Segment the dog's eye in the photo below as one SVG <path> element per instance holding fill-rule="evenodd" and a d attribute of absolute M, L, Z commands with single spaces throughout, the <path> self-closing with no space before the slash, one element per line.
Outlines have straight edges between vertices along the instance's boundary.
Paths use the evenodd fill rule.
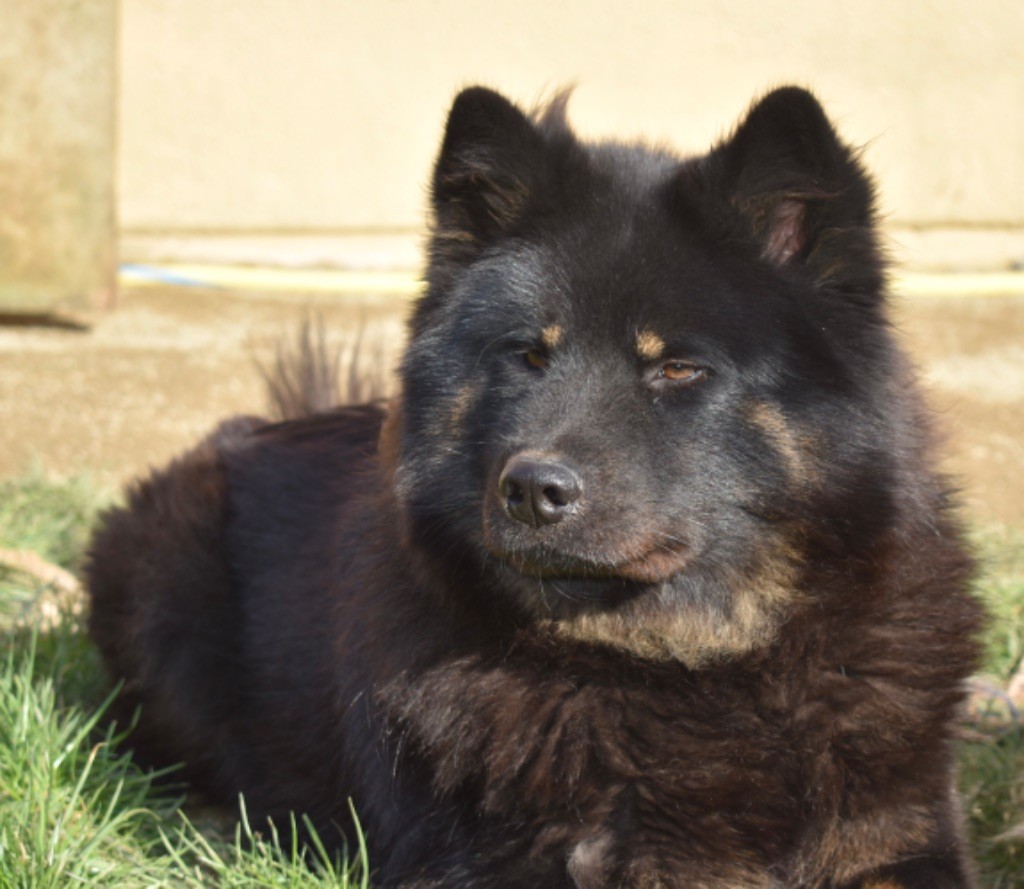
<path fill-rule="evenodd" d="M 707 369 L 691 363 L 682 361 L 668 361 L 661 365 L 658 374 L 658 378 L 677 384 L 687 385 L 701 381 L 707 376 Z"/>
<path fill-rule="evenodd" d="M 536 349 L 532 349 L 523 353 L 523 359 L 530 368 L 537 370 L 542 370 L 547 368 L 549 361 L 548 356 Z"/>

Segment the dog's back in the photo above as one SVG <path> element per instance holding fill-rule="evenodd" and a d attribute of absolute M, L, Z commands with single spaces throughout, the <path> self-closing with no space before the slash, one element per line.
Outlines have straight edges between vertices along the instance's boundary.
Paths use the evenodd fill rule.
<path fill-rule="evenodd" d="M 227 801 L 251 784 L 252 749 L 264 741 L 252 734 L 250 703 L 256 694 L 252 665 L 264 659 L 250 649 L 262 639 L 254 624 L 255 586 L 286 600 L 311 589 L 330 590 L 329 562 L 321 556 L 303 560 L 302 552 L 332 552 L 328 538 L 339 526 L 338 518 L 365 485 L 376 450 L 383 409 L 371 403 L 279 423 L 244 417 L 232 419 L 166 468 L 131 486 L 126 506 L 106 513 L 91 545 L 86 577 L 91 594 L 90 630 L 114 676 L 125 680 L 118 707 L 126 718 L 141 704 L 144 714 L 131 740 L 141 760 L 155 764 L 185 762 L 188 776 Z M 309 613 L 297 602 L 290 612 L 300 618 Z"/>

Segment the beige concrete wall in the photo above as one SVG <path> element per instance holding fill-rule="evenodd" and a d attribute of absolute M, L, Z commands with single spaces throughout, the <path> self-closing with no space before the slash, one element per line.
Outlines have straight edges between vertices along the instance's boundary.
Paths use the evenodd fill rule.
<path fill-rule="evenodd" d="M 988 244 L 985 265 L 1024 256 L 1024 7 L 1021 0 L 729 0 L 711 3 L 694 0 L 519 0 L 515 4 L 461 0 L 123 0 L 120 110 L 121 216 L 128 236 L 264 235 L 283 236 L 416 231 L 423 225 L 425 181 L 451 96 L 462 85 L 484 81 L 528 104 L 564 83 L 578 84 L 569 113 L 587 135 L 643 135 L 698 152 L 732 125 L 757 92 L 790 81 L 816 90 L 848 139 L 861 145 L 881 184 L 882 202 L 912 263 L 929 250 L 919 232 L 953 233 L 953 243 Z"/>
<path fill-rule="evenodd" d="M 0 0 L 0 311 L 43 312 L 67 308 L 78 309 L 107 304 L 113 291 L 115 253 L 114 152 L 116 0 Z"/>

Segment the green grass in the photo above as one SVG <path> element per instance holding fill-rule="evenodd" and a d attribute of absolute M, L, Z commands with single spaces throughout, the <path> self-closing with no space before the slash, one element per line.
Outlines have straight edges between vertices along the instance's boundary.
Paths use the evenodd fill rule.
<path fill-rule="evenodd" d="M 983 885 L 992 889 L 1016 889 L 1024 886 L 1024 724 L 1005 699 L 995 695 L 986 703 L 983 696 L 979 704 L 982 713 L 978 731 L 962 744 L 960 753 L 961 785 L 973 843 L 982 873 Z M 995 693 L 1003 688 L 1024 659 L 1024 533 L 1006 530 L 981 533 L 975 539 L 981 570 L 978 589 L 989 610 L 990 620 L 983 638 L 985 647 L 984 680 Z"/>
<path fill-rule="evenodd" d="M 33 606 L 53 592 L 26 572 L 0 568 L 0 889 L 66 889 L 70 887 L 148 887 L 249 889 L 253 887 L 366 889 L 365 848 L 356 849 L 354 865 L 334 861 L 315 841 L 310 852 L 294 845 L 295 831 L 255 831 L 244 818 L 237 824 L 223 813 L 189 809 L 168 779 L 160 783 L 136 767 L 118 746 L 125 732 L 104 716 L 111 697 L 97 655 L 73 611 L 37 613 Z M 0 483 L 0 549 L 33 551 L 68 570 L 79 570 L 90 525 L 110 498 L 86 479 L 54 482 L 37 472 L 23 478 Z"/>
<path fill-rule="evenodd" d="M 192 887 L 321 889 L 367 887 L 365 851 L 361 849 L 352 868 L 333 861 L 322 851 L 303 852 L 289 839 L 295 832 L 255 832 L 244 819 L 238 824 L 224 813 L 191 808 L 167 786 L 139 770 L 117 747 L 123 730 L 104 717 L 109 693 L 97 655 L 72 611 L 40 613 L 37 604 L 53 592 L 24 572 L 0 568 L 0 889 L 62 889 L 66 887 Z M 998 693 L 1024 658 L 1024 534 L 988 532 L 976 538 L 983 569 L 979 589 L 993 616 L 985 636 L 987 684 L 994 690 L 988 716 L 961 746 L 961 783 L 973 844 L 983 875 L 983 885 L 992 889 L 1024 889 L 1024 732 Z M 0 484 L 0 549 L 31 550 L 71 572 L 79 571 L 90 526 L 110 497 L 87 479 L 54 481 L 39 472 Z"/>
<path fill-rule="evenodd" d="M 90 533 L 91 524 L 98 511 L 110 501 L 110 497 L 85 476 L 57 482 L 47 477 L 40 468 L 16 479 L 0 480 L 0 546 L 9 549 L 25 549 L 34 551 L 47 560 L 64 568 L 74 570 L 78 568 Z"/>

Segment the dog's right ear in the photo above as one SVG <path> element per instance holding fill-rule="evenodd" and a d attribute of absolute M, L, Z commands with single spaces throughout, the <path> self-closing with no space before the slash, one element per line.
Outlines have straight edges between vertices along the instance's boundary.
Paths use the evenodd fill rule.
<path fill-rule="evenodd" d="M 544 139 L 526 114 L 500 94 L 482 87 L 471 87 L 457 95 L 449 115 L 442 146 L 434 171 L 432 194 L 433 219 L 432 250 L 434 264 L 445 266 L 470 260 L 484 247 L 512 229 L 522 219 L 538 189 L 538 180 L 543 174 Z"/>

